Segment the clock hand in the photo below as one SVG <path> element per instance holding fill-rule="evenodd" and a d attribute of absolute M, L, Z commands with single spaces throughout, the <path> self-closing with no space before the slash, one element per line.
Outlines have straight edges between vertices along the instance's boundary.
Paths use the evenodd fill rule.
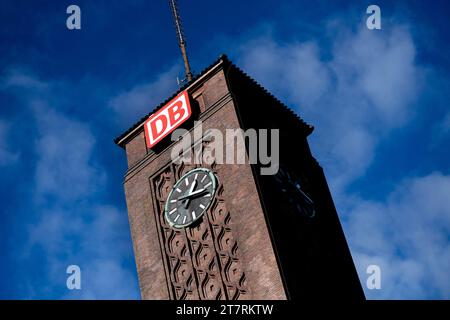
<path fill-rule="evenodd" d="M 195 197 L 196 197 L 209 191 L 206 189 L 200 189 L 196 191 L 191 194 L 190 196 Z"/>
<path fill-rule="evenodd" d="M 201 189 L 197 191 L 185 196 L 184 195 L 182 200 L 184 208 L 187 209 L 191 200 L 209 191 L 205 189 Z M 180 197 L 178 200 L 179 200 L 182 198 Z"/>
<path fill-rule="evenodd" d="M 195 198 L 207 192 L 208 192 L 208 190 L 203 188 L 204 189 L 200 189 L 186 196 L 183 196 L 184 199 L 181 201 L 185 201 L 184 204 L 185 209 L 187 209 L 189 205 L 189 202 L 193 199 L 191 198 Z M 181 198 L 177 199 L 180 200 L 180 199 Z"/>
<path fill-rule="evenodd" d="M 178 201 L 181 200 L 188 198 L 190 198 L 192 196 L 197 195 L 206 191 L 207 191 L 207 190 L 203 188 L 198 190 L 197 190 L 191 193 L 183 195 L 184 196 L 181 196 L 177 199 Z"/>
<path fill-rule="evenodd" d="M 194 180 L 190 188 L 189 193 L 190 195 L 192 193 L 196 185 L 197 181 L 198 180 Z"/>
<path fill-rule="evenodd" d="M 195 178 L 188 192 L 188 195 L 191 196 L 193 194 L 193 190 L 194 190 L 197 183 L 197 181 Z M 190 197 L 188 197 L 187 198 L 185 204 L 184 202 L 184 207 L 187 209 L 189 205 L 190 201 Z"/>
<path fill-rule="evenodd" d="M 204 192 L 206 191 L 208 191 L 204 188 L 197 190 L 191 193 L 190 196 L 193 196 Z"/>

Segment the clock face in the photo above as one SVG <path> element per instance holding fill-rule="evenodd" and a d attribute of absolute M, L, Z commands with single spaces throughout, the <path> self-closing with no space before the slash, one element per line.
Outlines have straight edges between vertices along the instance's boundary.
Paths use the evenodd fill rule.
<path fill-rule="evenodd" d="M 204 214 L 211 204 L 216 190 L 216 177 L 210 170 L 203 168 L 198 168 L 190 171 L 180 178 L 175 184 L 168 196 L 165 206 L 165 218 L 171 227 L 178 228 L 182 228 L 191 224 L 201 217 Z"/>
<path fill-rule="evenodd" d="M 275 177 L 276 181 L 281 185 L 280 189 L 287 198 L 289 203 L 294 207 L 297 212 L 304 216 L 308 218 L 313 218 L 316 214 L 315 210 L 314 203 L 310 197 L 302 190 L 302 184 L 298 178 L 291 172 L 286 168 L 280 166 L 279 172 Z"/>

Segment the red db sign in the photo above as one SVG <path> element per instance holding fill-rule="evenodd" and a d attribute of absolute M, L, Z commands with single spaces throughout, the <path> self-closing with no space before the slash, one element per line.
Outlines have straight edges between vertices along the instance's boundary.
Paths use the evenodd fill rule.
<path fill-rule="evenodd" d="M 188 94 L 185 90 L 159 110 L 159 111 L 149 117 L 144 124 L 144 127 L 147 145 L 150 148 L 157 144 L 162 139 L 169 134 L 190 117 L 191 111 Z"/>

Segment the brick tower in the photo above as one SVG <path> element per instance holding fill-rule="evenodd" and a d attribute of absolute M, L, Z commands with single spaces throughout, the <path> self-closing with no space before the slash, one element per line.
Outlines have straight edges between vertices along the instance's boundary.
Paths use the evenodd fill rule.
<path fill-rule="evenodd" d="M 128 165 L 124 185 L 142 299 L 306 299 L 335 298 L 353 300 L 365 299 L 322 169 L 310 152 L 307 139 L 314 129 L 228 60 L 226 56 L 221 56 L 217 61 L 204 70 L 166 101 L 158 106 L 115 140 L 116 144 L 126 150 Z M 195 130 L 194 125 L 201 120 L 203 129 L 217 129 L 224 133 L 226 129 L 279 129 L 279 169 L 275 175 L 260 175 L 261 163 L 225 164 L 213 162 L 209 164 L 175 163 L 171 158 L 172 151 L 181 141 L 173 142 L 169 134 L 151 147 L 145 126 L 147 120 L 181 94 L 187 97 L 191 111 L 189 118 L 180 125 L 190 134 Z M 201 217 L 194 215 L 195 223 L 181 227 L 174 227 L 167 217 L 173 214 L 177 220 L 176 207 L 171 210 L 172 195 L 179 180 L 195 168 L 204 168 L 216 178 L 211 201 Z M 180 210 L 190 205 L 187 196 L 179 196 Z M 198 141 L 192 141 L 193 149 Z"/>

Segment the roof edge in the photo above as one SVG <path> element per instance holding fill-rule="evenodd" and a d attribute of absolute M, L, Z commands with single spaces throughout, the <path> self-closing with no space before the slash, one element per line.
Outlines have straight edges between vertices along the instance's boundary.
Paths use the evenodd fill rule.
<path fill-rule="evenodd" d="M 199 81 L 203 79 L 221 65 L 225 65 L 235 69 L 242 74 L 257 87 L 267 94 L 300 122 L 300 124 L 308 135 L 314 130 L 314 127 L 308 124 L 294 111 L 277 98 L 255 80 L 229 60 L 226 54 L 222 54 L 216 61 L 204 69 L 189 82 L 180 88 L 168 98 L 153 109 L 153 110 L 136 122 L 128 129 L 116 138 L 113 142 L 124 149 L 126 143 L 141 127 L 151 114 L 159 110 L 183 91 L 188 90 L 196 85 Z"/>

